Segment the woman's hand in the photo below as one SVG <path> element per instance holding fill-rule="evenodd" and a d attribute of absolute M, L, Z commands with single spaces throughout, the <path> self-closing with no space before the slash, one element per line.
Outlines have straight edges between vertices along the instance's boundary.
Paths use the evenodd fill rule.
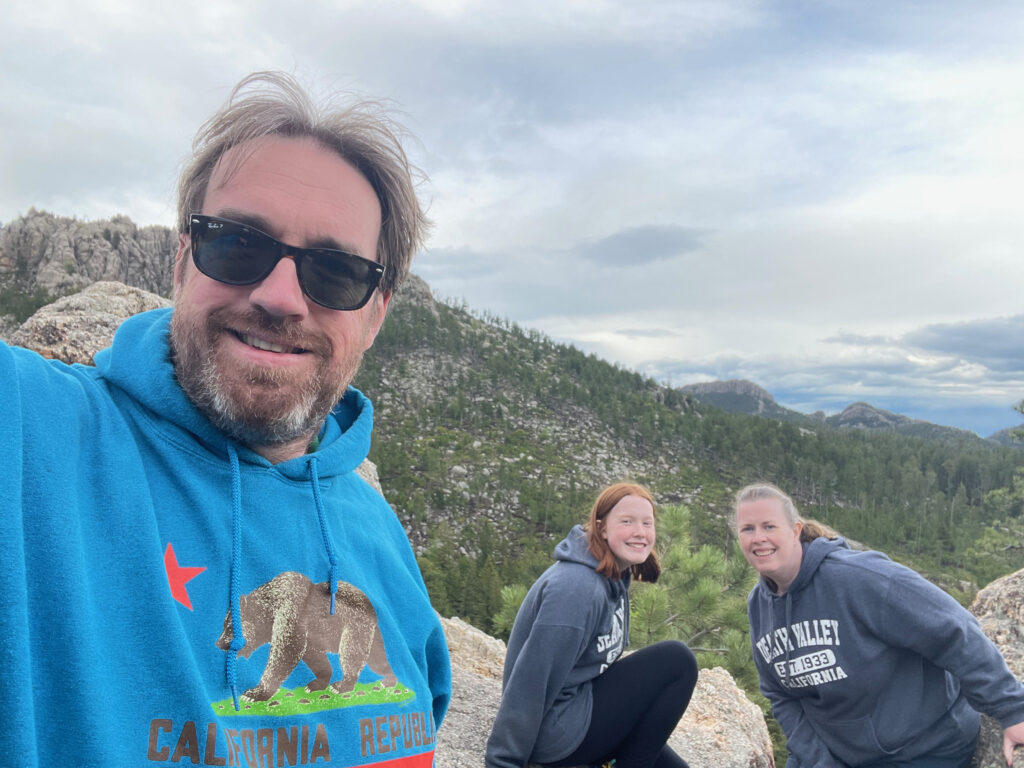
<path fill-rule="evenodd" d="M 1004 729 L 1003 748 L 1003 753 L 1008 766 L 1012 766 L 1014 761 L 1013 755 L 1016 745 L 1024 745 L 1024 721 L 1021 722 Z"/>

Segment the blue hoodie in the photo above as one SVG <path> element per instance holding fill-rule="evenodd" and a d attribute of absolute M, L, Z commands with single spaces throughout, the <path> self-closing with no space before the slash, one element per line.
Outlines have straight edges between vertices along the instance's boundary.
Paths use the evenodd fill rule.
<path fill-rule="evenodd" d="M 630 571 L 626 571 L 622 579 L 610 579 L 596 572 L 598 561 L 588 549 L 587 533 L 577 524 L 554 551 L 555 562 L 534 582 L 517 614 L 508 643 L 503 674 L 503 694 L 486 749 L 486 768 L 523 768 L 528 762 L 549 763 L 570 755 L 582 742 L 590 723 L 592 708 L 592 681 L 615 661 L 628 643 Z"/>
<path fill-rule="evenodd" d="M 748 606 L 754 659 L 759 673 L 761 688 L 787 738 L 787 748 L 802 768 L 839 768 L 883 761 L 906 760 L 924 755 L 951 755 L 969 748 L 979 732 L 979 710 L 1008 726 L 1024 720 L 1024 686 L 1014 678 L 996 647 L 983 634 L 973 616 L 946 593 L 911 570 L 874 551 L 853 552 L 842 539 L 818 539 L 803 545 L 803 559 L 796 579 L 782 596 L 777 596 L 762 578 L 749 595 Z"/>
<path fill-rule="evenodd" d="M 229 439 L 194 408 L 176 382 L 168 349 L 169 309 L 130 317 L 91 367 L 48 362 L 34 353 L 0 344 L 0 700 L 4 702 L 0 763 L 22 766 L 129 766 L 160 765 L 267 766 L 315 765 L 426 768 L 431 765 L 435 736 L 450 696 L 450 667 L 444 638 L 403 529 L 383 497 L 353 471 L 368 454 L 372 420 L 371 402 L 351 387 L 326 421 L 317 451 L 276 465 Z"/>

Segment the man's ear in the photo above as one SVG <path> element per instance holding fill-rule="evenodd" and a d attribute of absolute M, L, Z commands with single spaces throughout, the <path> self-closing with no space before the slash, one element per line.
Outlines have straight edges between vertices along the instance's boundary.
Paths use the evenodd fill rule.
<path fill-rule="evenodd" d="M 179 247 L 175 259 L 173 274 L 173 288 L 176 295 L 184 280 L 184 274 L 188 259 L 190 241 L 189 236 L 185 233 L 179 233 L 178 236 Z"/>
<path fill-rule="evenodd" d="M 390 292 L 385 293 L 377 290 L 371 300 L 371 314 L 367 321 L 366 335 L 364 339 L 364 344 L 363 351 L 368 350 L 373 343 L 386 317 L 388 307 L 393 294 Z"/>

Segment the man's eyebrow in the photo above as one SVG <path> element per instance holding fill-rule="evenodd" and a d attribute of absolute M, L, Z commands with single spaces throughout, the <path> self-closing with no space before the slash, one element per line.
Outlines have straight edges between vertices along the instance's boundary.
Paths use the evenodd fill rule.
<path fill-rule="evenodd" d="M 270 220 L 261 214 L 230 208 L 224 208 L 217 211 L 214 215 L 240 223 L 259 230 L 277 239 L 281 239 L 279 230 Z M 375 255 L 367 256 L 359 253 L 358 249 L 352 244 L 345 244 L 328 235 L 321 235 L 313 238 L 303 245 L 287 243 L 296 247 L 330 249 L 371 258 Z"/>

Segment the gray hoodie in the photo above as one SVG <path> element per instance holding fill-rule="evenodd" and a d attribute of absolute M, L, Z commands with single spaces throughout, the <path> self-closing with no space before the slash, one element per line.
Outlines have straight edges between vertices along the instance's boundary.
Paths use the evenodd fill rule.
<path fill-rule="evenodd" d="M 762 578 L 749 595 L 748 605 L 753 651 L 762 689 L 787 737 L 787 748 L 803 768 L 841 768 L 880 761 L 906 760 L 923 755 L 949 755 L 967 748 L 979 732 L 979 710 L 999 721 L 1003 727 L 1024 721 L 1024 686 L 1011 674 L 997 648 L 984 636 L 973 616 L 946 593 L 911 570 L 874 551 L 852 552 L 843 540 L 817 539 L 803 546 L 803 560 L 797 577 L 785 594 L 777 597 Z"/>
<path fill-rule="evenodd" d="M 591 682 L 619 657 L 628 641 L 629 604 L 628 600 L 629 572 L 621 579 L 609 579 L 595 572 L 598 562 L 588 549 L 586 532 L 577 524 L 554 551 L 555 561 L 531 587 L 518 613 L 508 642 L 504 671 L 502 699 L 487 746 L 485 760 L 486 768 L 522 768 L 529 762 L 553 762 L 570 754 L 582 742 L 590 723 L 592 707 Z"/>

